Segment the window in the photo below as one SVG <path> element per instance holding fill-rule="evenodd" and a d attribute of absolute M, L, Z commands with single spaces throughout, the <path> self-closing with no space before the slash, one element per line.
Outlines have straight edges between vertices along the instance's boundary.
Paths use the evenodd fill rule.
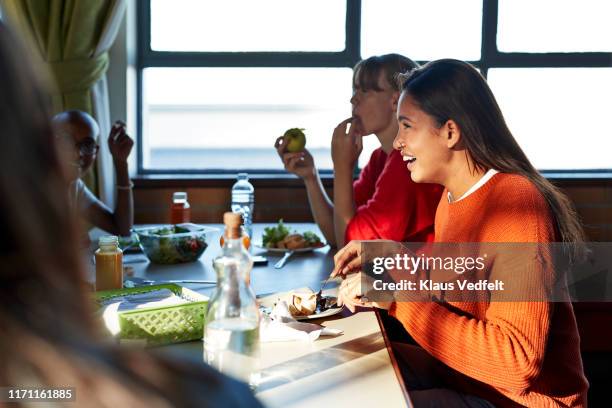
<path fill-rule="evenodd" d="M 612 51 L 612 26 L 609 21 L 612 11 L 612 3 L 608 0 L 583 0 L 579 1 L 561 0 L 500 0 L 499 5 L 498 48 L 504 52 L 525 52 L 536 53 L 559 52 L 593 52 Z"/>
<path fill-rule="evenodd" d="M 443 58 L 453 58 L 471 61 L 476 61 L 480 59 L 481 47 L 482 1 L 431 0 L 423 1 L 389 0 L 382 2 L 378 0 L 362 0 L 361 43 L 361 54 L 365 56 L 393 53 L 399 53 L 407 56 L 414 60 L 425 61 Z M 461 24 L 456 24 L 457 18 L 461 18 Z"/>
<path fill-rule="evenodd" d="M 143 75 L 144 94 L 143 131 L 147 136 L 143 141 L 143 164 L 145 168 L 172 170 L 207 169 L 213 171 L 232 171 L 237 168 L 260 171 L 271 170 L 282 170 L 282 164 L 273 148 L 274 140 L 288 128 L 299 127 L 307 129 L 309 150 L 313 155 L 318 166 L 328 169 L 332 167 L 329 142 L 331 134 L 339 119 L 351 116 L 346 101 L 350 100 L 352 72 L 349 68 L 263 68 L 230 67 L 226 68 L 145 68 Z"/>
<path fill-rule="evenodd" d="M 331 172 L 330 137 L 336 124 L 350 115 L 351 69 L 359 59 L 390 52 L 399 52 L 421 62 L 448 57 L 470 61 L 487 77 L 512 131 L 532 162 L 541 170 L 584 171 L 612 168 L 605 152 L 611 151 L 612 131 L 601 123 L 612 107 L 608 97 L 612 92 L 612 29 L 606 20 L 612 10 L 609 0 L 543 0 L 536 2 L 525 0 L 432 0 L 427 2 L 411 0 L 266 0 L 228 0 L 221 2 L 209 0 L 139 0 L 138 64 L 139 114 L 138 172 L 143 173 L 234 173 L 240 169 L 255 173 L 283 173 L 282 165 L 271 145 L 288 127 L 305 127 L 309 147 L 322 174 Z M 363 167 L 377 143 L 374 136 L 366 138 L 359 165 Z"/>
<path fill-rule="evenodd" d="M 308 51 L 321 51 L 340 52 L 345 48 L 345 30 L 346 2 L 335 0 L 311 0 L 307 1 L 279 0 L 256 1 L 250 0 L 207 1 L 196 0 L 151 0 L 151 49 L 158 51 L 244 52 L 268 51 L 275 52 Z"/>
<path fill-rule="evenodd" d="M 499 102 L 503 113 L 515 137 L 527 155 L 535 166 L 542 169 L 603 169 L 611 167 L 612 135 L 602 119 L 610 117 L 610 93 L 612 89 L 612 68 L 494 68 L 489 70 L 488 80 Z M 601 84 L 608 84 L 607 88 Z"/>

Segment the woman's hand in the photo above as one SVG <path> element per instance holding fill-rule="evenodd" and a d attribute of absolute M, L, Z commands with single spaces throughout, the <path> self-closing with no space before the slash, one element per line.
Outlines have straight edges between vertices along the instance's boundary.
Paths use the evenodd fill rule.
<path fill-rule="evenodd" d="M 307 179 L 316 176 L 316 170 L 313 157 L 308 150 L 304 149 L 303 151 L 294 153 L 287 152 L 287 148 L 284 142 L 284 136 L 281 136 L 276 139 L 275 147 L 283 163 L 285 170 L 303 179 Z"/>
<path fill-rule="evenodd" d="M 359 271 L 361 269 L 362 261 L 362 246 L 361 241 L 351 241 L 337 252 L 334 257 L 334 268 L 331 274 L 331 277 L 342 276 L 343 278 L 350 273 Z"/>
<path fill-rule="evenodd" d="M 351 312 L 355 313 L 356 307 L 374 307 L 384 309 L 389 309 L 392 303 L 390 302 L 372 302 L 363 297 L 363 282 L 365 275 L 361 272 L 360 272 L 347 275 L 340 285 L 338 293 L 337 304 L 340 306 L 345 305 Z"/>
<path fill-rule="evenodd" d="M 362 136 L 359 124 L 352 117 L 343 121 L 334 129 L 331 146 L 332 158 L 335 170 L 341 169 L 348 170 L 351 174 L 363 149 Z M 350 129 L 347 128 L 351 124 Z"/>

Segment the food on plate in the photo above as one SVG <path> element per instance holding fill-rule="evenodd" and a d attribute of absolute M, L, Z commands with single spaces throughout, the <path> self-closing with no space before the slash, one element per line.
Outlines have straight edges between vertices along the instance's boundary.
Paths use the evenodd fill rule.
<path fill-rule="evenodd" d="M 275 227 L 265 227 L 262 239 L 264 247 L 268 248 L 291 249 L 289 250 L 308 248 L 318 248 L 324 246 L 324 245 L 320 238 L 316 233 L 309 231 L 303 233 L 291 232 L 284 224 L 282 218 Z"/>
<path fill-rule="evenodd" d="M 293 153 L 299 152 L 304 150 L 306 143 L 306 139 L 303 128 L 291 128 L 286 131 L 283 136 L 284 138 L 284 143 L 287 147 L 287 151 Z"/>
<path fill-rule="evenodd" d="M 316 293 L 310 292 L 293 292 L 289 294 L 289 298 L 287 301 L 289 311 L 292 316 L 308 316 L 314 313 L 317 307 L 317 298 Z"/>

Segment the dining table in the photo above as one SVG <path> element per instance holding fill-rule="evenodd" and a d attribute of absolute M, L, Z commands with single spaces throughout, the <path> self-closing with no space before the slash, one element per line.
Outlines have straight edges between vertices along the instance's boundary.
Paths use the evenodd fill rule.
<path fill-rule="evenodd" d="M 267 407 L 320 407 L 325 406 L 348 407 L 363 406 L 408 407 L 412 406 L 409 395 L 403 384 L 398 366 L 393 354 L 379 312 L 364 307 L 352 313 L 345 307 L 339 314 L 311 321 L 326 327 L 343 330 L 339 336 L 322 336 L 315 340 L 299 340 L 261 343 L 259 362 L 260 382 L 254 392 L 257 398 Z M 284 254 L 270 252 L 261 247 L 261 239 L 264 228 L 275 224 L 255 223 L 253 227 L 251 255 L 263 255 L 267 260 L 267 264 L 253 267 L 251 274 L 251 286 L 258 297 L 305 287 L 317 292 L 332 270 L 335 250 L 327 246 L 303 253 L 294 253 L 281 269 L 272 267 Z M 124 263 L 131 277 L 157 282 L 164 282 L 169 280 L 216 281 L 216 275 L 212 265 L 213 259 L 221 253 L 220 238 L 223 232 L 223 225 L 206 225 L 217 229 L 206 235 L 208 247 L 197 262 L 172 265 L 160 265 L 149 262 L 144 254 L 125 252 Z M 204 364 L 203 340 L 158 347 L 159 351 L 179 354 L 183 357 Z M 214 285 L 206 283 L 180 283 L 185 287 L 210 297 L 215 289 Z M 290 230 L 299 232 L 312 231 L 323 237 L 315 223 L 284 223 Z M 330 279 L 325 292 L 333 295 L 339 283 Z M 89 234 L 94 242 L 98 231 Z"/>

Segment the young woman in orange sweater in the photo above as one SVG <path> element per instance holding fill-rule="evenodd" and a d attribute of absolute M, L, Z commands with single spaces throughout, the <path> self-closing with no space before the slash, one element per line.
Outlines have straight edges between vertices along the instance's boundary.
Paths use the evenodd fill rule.
<path fill-rule="evenodd" d="M 399 131 L 393 147 L 400 151 L 415 183 L 440 183 L 445 189 L 435 216 L 435 242 L 536 243 L 561 242 L 572 244 L 577 256 L 583 240 L 582 230 L 569 201 L 533 167 L 511 134 L 492 93 L 483 77 L 469 64 L 455 60 L 438 60 L 405 75 L 398 110 Z M 570 302 L 530 301 L 495 301 L 495 295 L 483 302 L 409 302 L 375 303 L 362 300 L 360 274 L 352 273 L 360 268 L 362 251 L 360 243 L 352 242 L 336 254 L 334 274 L 345 277 L 340 289 L 339 300 L 353 310 L 355 306 L 372 306 L 385 308 L 400 321 L 420 347 L 396 344 L 395 351 L 409 373 L 406 379 L 414 406 L 476 407 L 505 406 L 555 407 L 586 407 L 587 382 L 583 373 L 576 322 Z M 540 276 L 555 274 L 552 269 L 525 257 L 521 265 Z M 502 262 L 493 262 L 489 275 L 502 273 L 512 265 Z"/>

